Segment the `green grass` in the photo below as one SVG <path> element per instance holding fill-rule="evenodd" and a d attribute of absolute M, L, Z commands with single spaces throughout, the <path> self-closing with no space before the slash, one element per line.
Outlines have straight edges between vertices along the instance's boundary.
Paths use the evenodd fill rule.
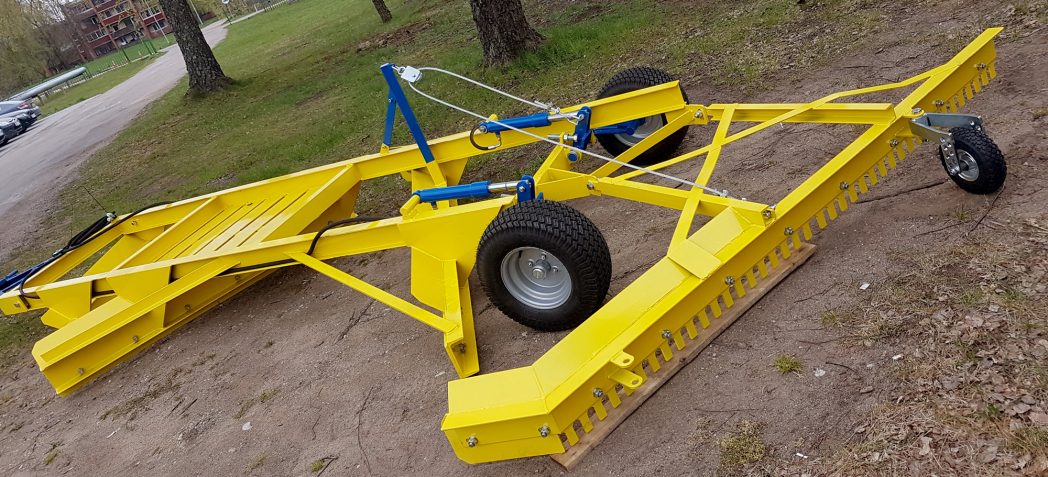
<path fill-rule="evenodd" d="M 821 314 L 819 318 L 822 325 L 827 328 L 838 327 L 842 326 L 845 321 L 847 321 L 848 317 L 834 310 L 826 310 Z"/>
<path fill-rule="evenodd" d="M 764 458 L 767 452 L 767 446 L 763 440 L 763 425 L 757 422 L 749 421 L 741 421 L 732 433 L 720 439 L 719 444 L 721 453 L 719 470 L 724 474 L 734 474 L 746 466 L 758 462 Z"/>
<path fill-rule="evenodd" d="M 229 91 L 199 101 L 184 98 L 185 82 L 153 105 L 140 125 L 132 126 L 82 167 L 81 180 L 105 196 L 106 207 L 121 211 L 132 210 L 145 203 L 183 198 L 375 152 L 380 142 L 386 90 L 376 67 L 386 61 L 447 68 L 531 97 L 567 105 L 593 96 L 604 80 L 626 65 L 649 64 L 664 49 L 695 61 L 714 53 L 700 40 L 685 45 L 650 40 L 662 36 L 686 36 L 690 21 L 714 16 L 728 7 L 705 5 L 695 8 L 679 5 L 652 5 L 637 1 L 602 2 L 600 7 L 575 5 L 552 12 L 543 2 L 528 2 L 529 13 L 547 40 L 542 47 L 504 68 L 483 69 L 467 2 L 390 2 L 395 21 L 385 25 L 377 21 L 369 1 L 357 0 L 313 0 L 281 6 L 279 13 L 265 13 L 231 26 L 228 38 L 214 49 L 227 74 L 238 81 Z M 519 105 L 432 74 L 420 87 L 473 110 L 511 114 L 526 112 Z M 473 122 L 434 103 L 416 100 L 413 104 L 431 138 L 469 128 Z M 56 215 L 86 222 L 96 213 L 83 202 L 79 188 L 67 189 Z M 504 180 L 536 159 L 517 154 L 508 163 L 489 161 L 482 170 L 486 179 Z M 741 15 L 733 23 L 722 19 L 718 26 L 736 28 L 734 39 L 743 42 L 761 38 L 761 26 Z M 394 208 L 406 199 L 406 189 L 392 187 L 393 197 L 373 197 L 365 192 L 364 209 Z M 721 73 L 704 69 L 690 69 L 670 61 L 669 69 L 688 75 L 691 83 Z M 357 44 L 377 35 L 393 35 L 386 46 L 357 52 Z M 421 23 L 415 35 L 395 34 L 399 28 Z M 791 10 L 791 22 L 808 15 L 798 7 L 776 7 Z M 409 140 L 401 129 L 395 139 L 402 144 Z M 769 23 L 782 26 L 777 9 Z M 777 1 L 763 0 L 762 4 L 779 5 Z"/>
<path fill-rule="evenodd" d="M 43 462 L 45 466 L 52 464 L 55 459 L 56 459 L 58 455 L 58 449 L 53 449 L 44 456 Z"/>
<path fill-rule="evenodd" d="M 773 367 L 778 370 L 781 374 L 798 373 L 803 369 L 803 364 L 800 359 L 792 355 L 778 355 L 773 361 Z"/>
<path fill-rule="evenodd" d="M 87 69 L 89 74 L 96 74 L 120 65 L 127 64 L 129 59 L 133 61 L 151 56 L 149 48 L 144 41 L 139 41 L 123 49 L 127 56 L 119 50 L 99 58 L 90 61 L 84 65 Z M 154 47 L 158 50 L 162 49 L 175 43 L 175 38 L 173 34 L 167 34 L 166 41 L 163 36 L 151 40 Z"/>
<path fill-rule="evenodd" d="M 139 61 L 135 61 L 128 65 L 91 78 L 84 82 L 53 95 L 48 96 L 41 106 L 43 114 L 50 114 L 61 110 L 97 95 L 105 92 L 133 76 L 153 61 L 157 57 L 152 57 Z"/>
<path fill-rule="evenodd" d="M 1013 431 L 1010 438 L 1007 443 L 1008 447 L 1013 449 L 1021 454 L 1030 453 L 1043 453 L 1048 446 L 1048 430 L 1035 427 L 1023 426 Z"/>

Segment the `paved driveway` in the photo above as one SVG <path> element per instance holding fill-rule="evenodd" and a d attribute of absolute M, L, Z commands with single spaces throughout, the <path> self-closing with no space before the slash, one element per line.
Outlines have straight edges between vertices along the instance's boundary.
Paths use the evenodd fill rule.
<path fill-rule="evenodd" d="M 80 163 L 131 123 L 146 106 L 170 90 L 186 73 L 182 55 L 177 45 L 167 49 L 166 53 L 133 77 L 106 92 L 41 119 L 31 130 L 0 149 L 0 222 L 16 226 L 35 221 L 31 211 L 40 211 L 48 206 L 59 186 L 67 182 Z M 226 36 L 226 28 L 217 22 L 204 29 L 205 39 L 213 46 Z M 0 252 L 5 252 L 7 244 L 0 243 Z"/>

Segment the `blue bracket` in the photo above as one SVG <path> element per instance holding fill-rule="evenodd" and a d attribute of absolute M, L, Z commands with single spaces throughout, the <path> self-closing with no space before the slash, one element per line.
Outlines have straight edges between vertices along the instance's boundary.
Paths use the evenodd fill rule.
<path fill-rule="evenodd" d="M 632 135 L 642 123 L 644 119 L 638 119 L 596 129 L 592 132 L 597 135 L 618 134 L 628 134 Z"/>
<path fill-rule="evenodd" d="M 585 150 L 589 144 L 591 136 L 593 132 L 590 128 L 590 122 L 592 114 L 591 108 L 587 106 L 582 106 L 577 113 L 577 121 L 574 133 L 575 139 L 572 145 L 579 149 Z M 571 150 L 568 154 L 568 159 L 573 162 L 579 160 L 579 153 Z"/>
<path fill-rule="evenodd" d="M 523 175 L 521 180 L 517 184 L 516 191 L 518 203 L 536 199 L 535 190 L 535 181 L 533 177 L 529 175 Z"/>
<path fill-rule="evenodd" d="M 433 162 L 435 159 L 419 123 L 401 87 L 393 64 L 387 63 L 382 65 L 380 69 L 387 84 L 389 91 L 387 111 L 383 143 L 387 147 L 392 146 L 392 137 L 396 111 L 399 106 L 413 138 L 417 144 L 426 163 Z"/>

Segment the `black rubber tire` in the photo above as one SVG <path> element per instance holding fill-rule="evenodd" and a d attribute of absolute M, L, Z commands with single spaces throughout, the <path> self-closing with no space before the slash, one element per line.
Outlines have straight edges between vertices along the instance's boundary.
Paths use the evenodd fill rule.
<path fill-rule="evenodd" d="M 490 301 L 508 317 L 525 326 L 542 331 L 560 331 L 576 327 L 601 307 L 608 292 L 611 279 L 611 258 L 607 243 L 597 227 L 578 210 L 557 201 L 531 200 L 511 207 L 502 212 L 489 224 L 480 241 L 477 254 L 477 269 L 480 281 Z M 509 292 L 502 279 L 501 267 L 504 257 L 515 249 L 524 246 L 537 247 L 552 254 L 562 262 L 571 278 L 572 290 L 566 302 L 554 309 L 538 309 L 521 302 Z"/>
<path fill-rule="evenodd" d="M 664 71 L 650 67 L 635 67 L 621 71 L 610 79 L 599 92 L 598 99 L 604 98 L 674 81 L 677 80 Z M 669 136 L 631 161 L 634 165 L 649 165 L 668 159 L 678 149 L 685 139 L 688 127 L 685 127 Z M 612 156 L 617 156 L 628 149 L 631 145 L 612 134 L 595 136 L 599 142 Z M 682 88 L 681 92 L 687 103 L 688 97 Z M 666 115 L 662 115 L 663 125 L 667 122 Z"/>
<path fill-rule="evenodd" d="M 977 129 L 969 127 L 957 127 L 950 130 L 954 142 L 954 146 L 957 151 L 965 151 L 973 157 L 979 169 L 979 174 L 975 181 L 966 180 L 958 175 L 950 174 L 946 164 L 944 156 L 940 148 L 940 159 L 944 168 L 952 180 L 962 189 L 972 194 L 988 194 L 996 192 L 1004 183 L 1007 173 L 1007 166 L 1003 155 L 998 146 L 983 132 Z"/>

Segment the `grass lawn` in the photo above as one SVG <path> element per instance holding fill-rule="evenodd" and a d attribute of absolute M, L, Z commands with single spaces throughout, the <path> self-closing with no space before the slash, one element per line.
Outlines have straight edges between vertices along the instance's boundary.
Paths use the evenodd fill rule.
<path fill-rule="evenodd" d="M 141 58 L 145 58 L 149 56 L 151 51 L 143 40 L 124 48 L 127 56 L 119 50 L 99 58 L 92 60 L 84 65 L 90 74 L 96 74 L 111 68 L 115 65 L 122 65 L 128 63 L 128 58 L 133 61 Z M 151 40 L 153 46 L 157 51 L 176 43 L 175 38 L 173 34 L 168 34 L 165 41 L 164 36 Z"/>
<path fill-rule="evenodd" d="M 105 92 L 133 76 L 153 61 L 157 57 L 152 57 L 140 61 L 136 61 L 126 66 L 113 70 L 92 78 L 82 83 L 47 97 L 41 107 L 44 114 L 50 114 L 83 101 L 94 96 Z"/>
<path fill-rule="evenodd" d="M 567 105 L 593 97 L 606 78 L 628 65 L 654 64 L 687 77 L 689 82 L 705 82 L 736 90 L 759 86 L 762 74 L 778 67 L 781 60 L 803 63 L 834 46 L 835 33 L 824 31 L 820 41 L 805 46 L 802 59 L 779 55 L 766 59 L 777 48 L 765 38 L 778 29 L 801 25 L 812 16 L 834 15 L 842 32 L 867 16 L 844 0 L 834 9 L 804 9 L 791 2 L 759 0 L 742 7 L 723 6 L 718 2 L 696 6 L 625 0 L 594 3 L 525 2 L 534 24 L 548 39 L 542 47 L 504 68 L 484 68 L 467 2 L 389 2 L 395 17 L 389 25 L 380 23 L 370 2 L 363 0 L 309 0 L 292 3 L 231 26 L 229 36 L 214 49 L 226 73 L 238 81 L 229 91 L 201 100 L 185 99 L 185 81 L 146 111 L 142 126 L 133 125 L 82 167 L 81 178 L 112 210 L 127 211 L 149 202 L 179 199 L 377 151 L 381 139 L 386 91 L 377 67 L 385 62 L 443 67 L 530 97 Z M 478 111 L 511 114 L 527 112 L 519 105 L 435 75 L 423 86 L 440 97 Z M 471 121 L 436 104 L 416 99 L 414 105 L 430 138 L 470 128 Z M 88 223 L 98 213 L 82 200 L 80 187 L 70 187 L 62 196 L 57 217 Z M 536 159 L 516 157 L 510 167 L 488 166 L 485 171 L 508 179 Z M 714 18 L 699 42 L 690 20 Z M 748 45 L 747 55 L 716 55 L 734 45 Z M 406 196 L 364 198 L 392 204 L 405 201 Z M 382 46 L 357 48 L 370 38 Z M 402 144 L 409 140 L 400 130 L 396 139 Z M 725 15 L 727 11 L 741 9 L 741 14 Z M 364 208 L 380 206 L 365 201 Z"/>
<path fill-rule="evenodd" d="M 383 62 L 447 68 L 523 96 L 566 106 L 592 98 L 610 76 L 628 66 L 654 65 L 681 76 L 688 84 L 720 89 L 721 93 L 693 101 L 730 100 L 762 86 L 764 75 L 790 62 L 801 68 L 848 41 L 859 41 L 852 33 L 876 21 L 877 13 L 862 9 L 860 0 L 829 0 L 811 8 L 780 0 L 757 0 L 743 4 L 719 2 L 654 2 L 638 0 L 524 2 L 533 26 L 546 36 L 545 44 L 506 67 L 484 68 L 468 2 L 389 0 L 394 20 L 383 25 L 368 0 L 301 0 L 230 26 L 228 37 L 214 49 L 217 59 L 236 83 L 230 90 L 202 99 L 186 98 L 186 80 L 151 106 L 141 118 L 81 166 L 78 178 L 62 191 L 36 237 L 27 237 L 25 248 L 9 252 L 5 270 L 38 262 L 69 237 L 101 215 L 96 205 L 83 194 L 85 186 L 110 210 L 124 213 L 158 201 L 181 199 L 378 151 L 381 140 L 387 92 L 378 68 Z M 421 86 L 433 94 L 473 110 L 505 116 L 528 112 L 520 105 L 433 74 Z M 543 156 L 518 149 L 513 154 L 493 154 L 469 164 L 465 180 L 510 180 L 533 170 Z M 366 214 L 396 210 L 408 197 L 407 183 L 396 178 L 384 178 L 365 185 L 358 210 Z M 413 95 L 409 96 L 430 138 L 471 128 L 471 120 Z M 783 51 L 784 32 L 810 32 L 803 45 Z M 0 322 L 0 333 L 28 318 L 23 315 Z M 396 145 L 410 142 L 403 128 L 395 134 Z"/>

